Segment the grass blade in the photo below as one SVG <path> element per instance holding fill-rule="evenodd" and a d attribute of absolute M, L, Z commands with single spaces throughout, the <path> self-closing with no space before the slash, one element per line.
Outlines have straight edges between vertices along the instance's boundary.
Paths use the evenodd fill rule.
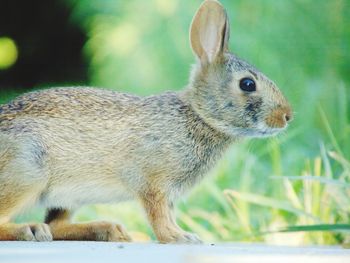
<path fill-rule="evenodd" d="M 272 176 L 268 178 L 275 179 L 280 179 L 299 180 L 303 180 L 320 182 L 320 183 L 338 186 L 341 187 L 350 188 L 350 183 L 343 182 L 339 180 L 323 178 L 322 177 L 305 175 L 306 176 L 282 176 L 284 177 L 276 176 Z"/>
<path fill-rule="evenodd" d="M 350 232 L 350 224 L 317 224 L 313 225 L 303 225 L 293 226 L 289 226 L 283 229 L 281 229 L 275 232 L 298 232 L 303 231 L 307 232 L 312 231 L 329 231 L 344 232 L 342 231 Z"/>
<path fill-rule="evenodd" d="M 226 190 L 225 189 L 224 194 L 231 198 L 235 198 L 243 200 L 247 202 L 276 209 L 278 209 L 286 211 L 295 214 L 299 216 L 304 216 L 308 218 L 310 218 L 317 222 L 320 220 L 316 217 L 312 215 L 294 207 L 289 204 L 288 202 L 276 200 L 271 198 L 260 195 L 249 193 L 245 193 L 239 192 L 232 190 Z"/>

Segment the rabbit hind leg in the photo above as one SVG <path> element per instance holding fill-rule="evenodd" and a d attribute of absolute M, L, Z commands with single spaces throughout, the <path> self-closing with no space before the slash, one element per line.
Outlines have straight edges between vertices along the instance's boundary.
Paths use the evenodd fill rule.
<path fill-rule="evenodd" d="M 48 225 L 44 224 L 18 224 L 10 223 L 10 219 L 17 214 L 21 212 L 36 201 L 39 197 L 41 192 L 45 185 L 45 181 L 40 175 L 40 169 L 29 158 L 23 158 L 23 156 L 17 156 L 13 148 L 5 148 L 5 144 L 0 145 L 0 240 L 14 240 L 37 241 L 47 241 L 52 240 L 52 238 Z"/>
<path fill-rule="evenodd" d="M 5 240 L 12 241 L 16 240 L 29 241 L 48 241 L 52 240 L 52 236 L 48 225 L 44 224 L 20 224 L 10 223 L 10 219 L 15 215 L 21 212 L 32 203 L 40 194 L 40 190 L 34 188 L 34 187 L 28 190 L 27 186 L 23 187 L 16 185 L 5 183 L 1 179 L 0 194 L 0 240 Z"/>
<path fill-rule="evenodd" d="M 55 240 L 60 240 L 101 241 L 127 242 L 132 240 L 122 225 L 106 222 L 75 223 L 73 224 L 69 222 L 71 216 L 71 212 L 66 209 L 61 209 L 53 208 L 48 210 L 45 222 L 50 226 L 54 241 Z"/>

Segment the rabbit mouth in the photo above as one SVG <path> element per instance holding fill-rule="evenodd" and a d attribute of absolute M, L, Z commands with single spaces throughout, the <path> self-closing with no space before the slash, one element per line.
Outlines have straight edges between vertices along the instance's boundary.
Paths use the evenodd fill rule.
<path fill-rule="evenodd" d="M 264 124 L 259 127 L 258 132 L 261 134 L 260 137 L 270 137 L 275 136 L 282 132 L 283 131 L 287 128 L 287 124 L 283 127 L 282 128 L 270 127 L 268 125 Z"/>
<path fill-rule="evenodd" d="M 284 128 L 271 128 L 267 130 L 258 131 L 259 135 L 258 137 L 268 137 L 275 136 L 280 133 L 280 132 L 284 130 Z"/>
<path fill-rule="evenodd" d="M 256 126 L 256 128 L 246 128 L 236 129 L 236 133 L 237 131 L 241 136 L 252 137 L 261 137 L 259 138 L 266 137 L 270 137 L 278 135 L 278 134 L 284 130 L 285 130 L 286 126 L 282 128 L 273 128 L 268 126 L 264 123 L 262 123 Z"/>
<path fill-rule="evenodd" d="M 264 122 L 263 123 L 259 123 L 257 127 L 257 131 L 260 136 L 258 137 L 268 137 L 275 136 L 281 132 L 286 129 L 287 125 L 287 124 L 283 127 L 271 127 Z"/>
<path fill-rule="evenodd" d="M 263 130 L 255 129 L 246 129 L 243 133 L 244 136 L 251 137 L 270 137 L 275 136 L 280 133 L 280 132 L 284 130 L 283 128 L 272 128 L 270 129 Z"/>

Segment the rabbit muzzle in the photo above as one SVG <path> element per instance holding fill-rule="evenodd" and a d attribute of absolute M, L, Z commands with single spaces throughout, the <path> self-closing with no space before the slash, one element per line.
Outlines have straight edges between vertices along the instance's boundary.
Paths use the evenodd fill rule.
<path fill-rule="evenodd" d="M 282 129 L 286 128 L 288 124 L 293 118 L 292 111 L 290 107 L 291 106 L 279 106 L 274 109 L 273 109 L 271 113 L 266 117 L 265 122 L 267 126 L 273 129 Z"/>

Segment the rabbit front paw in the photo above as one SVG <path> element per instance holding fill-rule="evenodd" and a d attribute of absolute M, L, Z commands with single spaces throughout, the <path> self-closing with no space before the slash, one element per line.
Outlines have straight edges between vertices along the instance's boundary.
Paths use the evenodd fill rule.
<path fill-rule="evenodd" d="M 197 235 L 193 233 L 185 232 L 182 237 L 179 241 L 181 241 L 177 243 L 184 243 L 197 244 L 201 244 L 203 243 L 201 239 Z"/>
<path fill-rule="evenodd" d="M 183 244 L 201 244 L 203 243 L 199 237 L 195 234 L 186 232 L 182 232 L 180 233 L 174 233 L 171 235 L 167 237 L 164 237 L 159 240 L 161 244 L 162 243 L 166 243 Z"/>

